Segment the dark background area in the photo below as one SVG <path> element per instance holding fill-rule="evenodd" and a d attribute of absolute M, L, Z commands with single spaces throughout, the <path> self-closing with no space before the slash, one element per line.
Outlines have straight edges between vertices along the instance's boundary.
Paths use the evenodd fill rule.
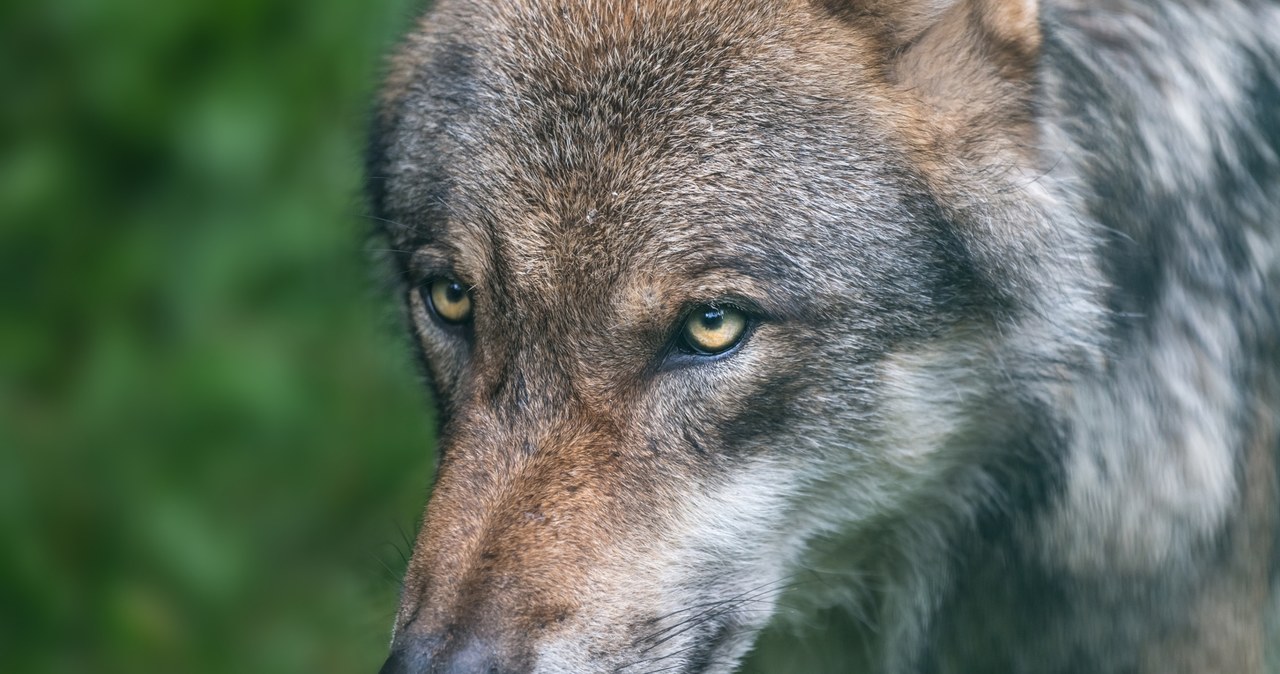
<path fill-rule="evenodd" d="M 419 0 L 198 0 L 189 2 L 59 0 L 0 5 L 0 673 L 199 672 L 374 672 L 384 656 L 405 556 L 426 496 L 433 463 L 432 419 L 395 311 L 373 264 L 360 190 L 364 130 L 383 57 L 421 9 Z M 842 671 L 841 616 L 809 620 L 828 629 L 802 646 L 776 631 L 750 671 Z"/>

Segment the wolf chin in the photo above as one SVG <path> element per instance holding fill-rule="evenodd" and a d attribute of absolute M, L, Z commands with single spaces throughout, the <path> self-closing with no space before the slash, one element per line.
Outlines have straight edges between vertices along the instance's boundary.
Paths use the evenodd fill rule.
<path fill-rule="evenodd" d="M 406 575 L 386 672 L 576 673 L 733 672 L 773 620 L 848 614 L 846 672 L 1277 672 L 1280 561 L 1280 6 L 1271 0 L 601 0 L 438 0 L 391 59 L 370 142 L 368 192 L 441 425 L 438 475 Z"/>

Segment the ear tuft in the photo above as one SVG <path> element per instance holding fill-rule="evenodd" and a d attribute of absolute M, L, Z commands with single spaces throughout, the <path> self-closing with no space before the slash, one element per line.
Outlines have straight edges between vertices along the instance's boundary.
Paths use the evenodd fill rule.
<path fill-rule="evenodd" d="M 955 0 L 934 14 L 934 20 L 898 47 L 899 52 L 891 70 L 899 85 L 920 98 L 935 114 L 944 117 L 948 127 L 960 130 L 989 130 L 994 123 L 1022 137 L 1031 132 L 1031 93 L 1038 63 L 1041 41 L 1037 0 Z"/>
<path fill-rule="evenodd" d="M 1034 58 L 1039 51 L 1040 43 L 1040 33 L 1038 17 L 1038 0 L 971 0 L 972 10 L 976 19 L 988 34 L 996 46 L 1014 51 L 1025 57 Z"/>

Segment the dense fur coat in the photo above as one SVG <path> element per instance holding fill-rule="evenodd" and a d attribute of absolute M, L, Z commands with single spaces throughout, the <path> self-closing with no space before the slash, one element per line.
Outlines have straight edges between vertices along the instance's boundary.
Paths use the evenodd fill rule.
<path fill-rule="evenodd" d="M 1277 661 L 1280 410 L 1280 4 L 1264 0 L 773 0 L 440 0 L 393 58 L 370 145 L 369 196 L 394 255 L 411 329 L 442 415 L 439 474 L 404 586 L 387 672 L 731 672 L 773 615 L 839 605 L 859 617 L 850 655 L 868 672 L 1256 672 Z M 734 346 L 714 356 L 682 347 L 682 329 L 708 308 L 746 317 Z"/>

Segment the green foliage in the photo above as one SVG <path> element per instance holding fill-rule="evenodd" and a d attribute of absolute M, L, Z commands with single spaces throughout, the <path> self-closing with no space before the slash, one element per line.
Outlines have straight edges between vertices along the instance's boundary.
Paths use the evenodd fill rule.
<path fill-rule="evenodd" d="M 373 672 L 385 653 L 406 531 L 413 531 L 431 473 L 431 420 L 389 298 L 378 293 L 366 252 L 359 188 L 363 132 L 381 56 L 411 21 L 414 2 L 402 1 L 303 0 L 192 2 L 60 0 L 4 4 L 0 14 L 0 453 L 0 672 Z"/>

